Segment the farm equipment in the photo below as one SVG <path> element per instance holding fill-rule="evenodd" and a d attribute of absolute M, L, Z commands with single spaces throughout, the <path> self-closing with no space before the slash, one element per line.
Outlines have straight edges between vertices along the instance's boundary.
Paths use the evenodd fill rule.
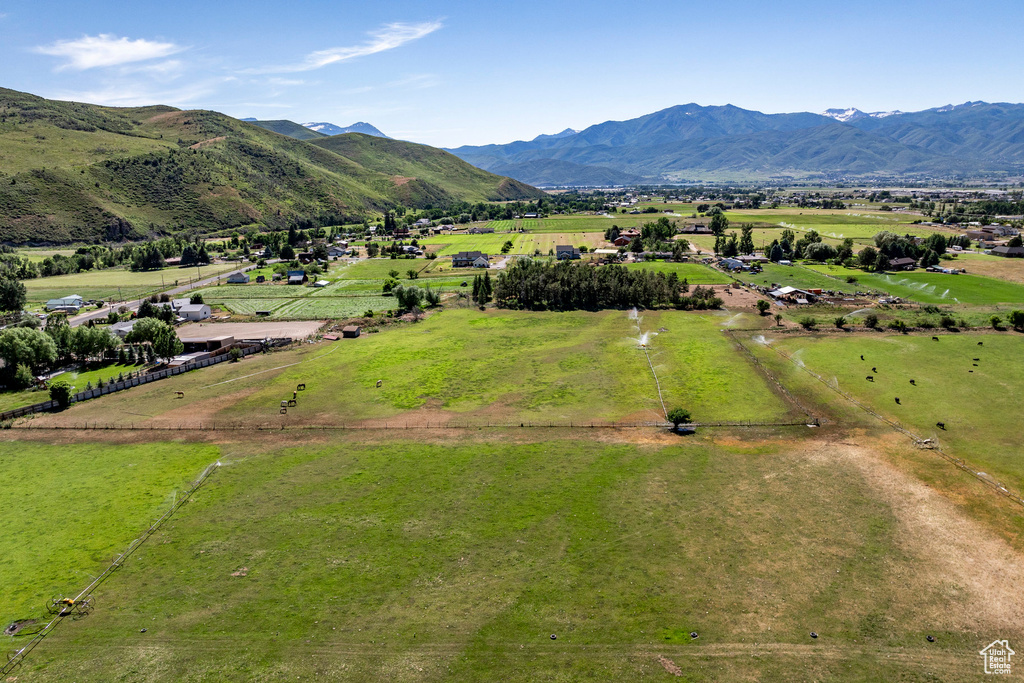
<path fill-rule="evenodd" d="M 52 598 L 47 604 L 47 609 L 50 614 L 57 615 L 64 617 L 69 616 L 84 616 L 93 610 L 93 597 L 78 599 L 61 596 L 56 598 Z"/>

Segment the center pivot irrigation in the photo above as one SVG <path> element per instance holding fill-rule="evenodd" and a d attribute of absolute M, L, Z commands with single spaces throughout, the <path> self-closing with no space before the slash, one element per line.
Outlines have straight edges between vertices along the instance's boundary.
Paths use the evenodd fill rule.
<path fill-rule="evenodd" d="M 151 536 L 199 489 L 208 478 L 222 463 L 218 460 L 208 466 L 180 497 L 176 497 L 170 508 L 137 538 L 129 544 L 126 550 L 116 557 L 106 569 L 74 597 L 60 596 L 48 601 L 46 608 L 53 618 L 33 634 L 29 642 L 20 648 L 9 653 L 7 662 L 0 668 L 0 675 L 8 675 L 20 666 L 31 651 L 67 617 L 79 618 L 87 615 L 94 607 L 93 591 L 108 578 Z"/>
<path fill-rule="evenodd" d="M 659 400 L 662 406 L 662 411 L 667 421 L 668 417 L 668 412 L 663 397 L 659 379 L 657 375 L 650 357 L 649 351 L 651 338 L 657 334 L 652 332 L 642 332 L 641 327 L 642 318 L 635 307 L 629 311 L 629 319 L 633 321 L 636 328 L 638 348 L 644 352 L 656 384 Z"/>

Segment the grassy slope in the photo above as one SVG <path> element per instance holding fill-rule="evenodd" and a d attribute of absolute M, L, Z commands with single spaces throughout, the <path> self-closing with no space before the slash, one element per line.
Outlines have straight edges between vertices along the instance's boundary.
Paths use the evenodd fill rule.
<path fill-rule="evenodd" d="M 289 120 L 264 120 L 262 121 L 248 121 L 253 125 L 290 137 L 301 140 L 313 140 L 327 136 L 323 133 L 313 130 Z"/>
<path fill-rule="evenodd" d="M 253 223 L 283 226 L 292 218 L 328 215 L 341 222 L 400 203 L 410 206 L 441 205 L 456 199 L 517 198 L 537 195 L 535 189 L 480 171 L 438 150 L 431 158 L 432 180 L 424 185 L 394 182 L 392 171 L 371 169 L 333 152 L 211 111 L 178 111 L 168 107 L 117 109 L 47 100 L 11 90 L 0 90 L 0 155 L 5 173 L 0 174 L 0 240 L 15 243 L 114 240 L 138 238 L 154 232 L 167 232 L 186 227 L 203 233 Z M 375 166 L 388 166 L 387 153 L 412 157 L 427 155 L 430 148 L 389 140 L 388 152 L 375 158 Z M 401 167 L 409 162 L 404 157 L 393 162 Z"/>
<path fill-rule="evenodd" d="M 460 188 L 466 199 L 477 201 L 507 200 L 525 197 L 542 197 L 543 193 L 523 183 L 489 173 L 463 162 L 450 153 L 428 146 L 354 133 L 312 140 L 312 144 L 354 161 L 366 168 L 380 173 L 405 179 L 398 186 L 398 193 L 407 193 L 412 197 L 421 194 L 442 199 L 450 192 L 444 188 L 454 185 Z"/>

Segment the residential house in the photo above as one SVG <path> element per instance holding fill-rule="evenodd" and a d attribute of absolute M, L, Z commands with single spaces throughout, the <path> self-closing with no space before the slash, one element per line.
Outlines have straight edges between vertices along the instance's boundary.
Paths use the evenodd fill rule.
<path fill-rule="evenodd" d="M 301 285 L 308 282 L 308 277 L 304 270 L 295 270 L 291 271 L 287 271 L 288 283 L 290 285 Z"/>
<path fill-rule="evenodd" d="M 124 339 L 132 330 L 137 320 L 130 320 L 115 323 L 109 327 L 110 331 L 120 339 Z"/>
<path fill-rule="evenodd" d="M 916 260 L 908 257 L 900 258 L 889 260 L 889 270 L 914 270 L 916 267 Z"/>
<path fill-rule="evenodd" d="M 557 245 L 555 249 L 556 257 L 559 260 L 581 259 L 581 253 L 577 247 L 569 245 Z"/>
<path fill-rule="evenodd" d="M 625 234 L 620 234 L 612 243 L 617 247 L 623 247 L 628 245 L 632 241 L 633 237 Z"/>
<path fill-rule="evenodd" d="M 61 312 L 73 314 L 77 314 L 84 304 L 84 298 L 78 295 L 71 295 L 65 297 L 48 300 L 45 307 L 47 311 L 56 312 Z"/>
<path fill-rule="evenodd" d="M 343 246 L 332 246 L 327 250 L 327 254 L 329 258 L 337 258 L 345 256 L 349 253 L 347 249 Z"/>
<path fill-rule="evenodd" d="M 990 253 L 997 256 L 1013 258 L 1019 258 L 1024 257 L 1024 247 L 997 246 L 991 249 Z"/>
<path fill-rule="evenodd" d="M 228 275 L 226 282 L 229 284 L 248 284 L 250 281 L 250 277 L 247 273 L 241 272 L 236 272 Z"/>
<path fill-rule="evenodd" d="M 452 267 L 478 267 L 485 268 L 489 267 L 488 255 L 478 251 L 466 251 L 455 254 L 452 258 Z"/>

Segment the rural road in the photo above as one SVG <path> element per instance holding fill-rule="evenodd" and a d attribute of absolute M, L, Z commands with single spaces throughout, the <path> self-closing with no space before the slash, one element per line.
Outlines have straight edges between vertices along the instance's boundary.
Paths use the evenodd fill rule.
<path fill-rule="evenodd" d="M 134 312 L 148 296 L 143 298 L 127 302 L 108 303 L 99 309 L 80 314 L 69 319 L 69 324 L 73 327 L 88 323 L 91 320 L 98 320 L 105 319 L 112 307 L 119 308 L 123 306 Z M 177 295 L 193 289 L 204 287 L 214 283 L 222 278 L 226 278 L 235 273 L 239 273 L 254 269 L 256 264 L 249 264 L 238 269 L 220 274 L 198 281 L 161 292 L 173 298 Z"/>

